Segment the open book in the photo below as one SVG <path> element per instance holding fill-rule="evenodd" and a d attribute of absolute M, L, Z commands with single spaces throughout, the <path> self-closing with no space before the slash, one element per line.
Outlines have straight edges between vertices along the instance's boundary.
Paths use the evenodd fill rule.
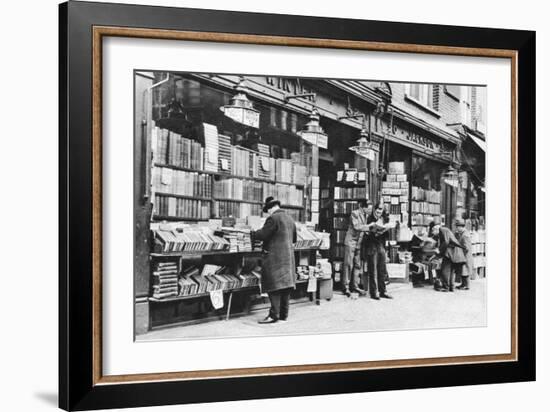
<path fill-rule="evenodd" d="M 374 234 L 379 234 L 383 233 L 392 228 L 395 227 L 395 222 L 382 223 L 381 219 L 370 226 L 370 231 L 376 233 Z"/>

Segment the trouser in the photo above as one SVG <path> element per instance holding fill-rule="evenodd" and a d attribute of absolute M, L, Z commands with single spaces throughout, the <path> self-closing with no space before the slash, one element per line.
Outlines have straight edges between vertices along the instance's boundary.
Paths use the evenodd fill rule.
<path fill-rule="evenodd" d="M 355 245 L 346 245 L 345 248 L 344 264 L 344 268 L 342 280 L 342 288 L 345 290 L 356 290 L 358 287 L 359 276 L 362 274 L 361 265 L 360 248 Z M 362 286 L 366 287 L 365 285 Z"/>
<path fill-rule="evenodd" d="M 289 301 L 290 295 L 292 288 L 283 289 L 270 292 L 268 292 L 271 305 L 270 309 L 269 314 L 272 319 L 287 319 L 289 311 Z"/>
<path fill-rule="evenodd" d="M 367 255 L 367 267 L 369 282 L 369 289 L 371 297 L 375 297 L 378 292 L 381 296 L 386 293 L 386 287 L 385 280 L 387 275 L 386 260 L 386 256 L 385 251 L 381 249 L 372 254 Z"/>
<path fill-rule="evenodd" d="M 454 289 L 455 272 L 457 277 L 462 277 L 462 271 L 464 263 L 454 263 L 449 259 L 447 257 L 443 257 L 441 267 L 441 279 L 443 288 L 453 291 Z"/>

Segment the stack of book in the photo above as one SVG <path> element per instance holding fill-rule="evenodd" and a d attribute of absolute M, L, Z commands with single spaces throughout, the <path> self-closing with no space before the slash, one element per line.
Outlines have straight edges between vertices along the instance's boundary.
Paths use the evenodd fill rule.
<path fill-rule="evenodd" d="M 266 179 L 270 179 L 270 159 L 269 154 L 270 154 L 268 145 L 260 143 L 256 143 L 256 149 L 259 154 L 258 169 L 258 177 Z"/>
<path fill-rule="evenodd" d="M 179 296 L 185 296 L 194 295 L 198 293 L 198 289 L 199 287 L 198 283 L 193 280 L 192 276 L 197 276 L 200 272 L 198 267 L 192 265 L 183 270 L 178 282 L 179 284 Z"/>
<path fill-rule="evenodd" d="M 302 206 L 304 198 L 302 189 L 298 189 L 294 186 L 290 185 L 277 183 L 275 184 L 276 194 L 274 197 L 280 201 L 282 205 Z"/>
<path fill-rule="evenodd" d="M 349 214 L 354 210 L 358 209 L 359 205 L 357 201 L 343 201 L 339 202 L 335 202 L 334 205 L 334 213 L 337 214 Z"/>
<path fill-rule="evenodd" d="M 316 232 L 304 224 L 296 223 L 297 235 L 297 240 L 294 246 L 297 249 L 309 249 L 316 248 L 320 247 L 323 239 L 316 235 Z"/>
<path fill-rule="evenodd" d="M 162 217 L 175 217 L 184 220 L 188 219 L 193 220 L 207 220 L 210 216 L 210 201 L 206 200 L 183 199 L 161 194 L 157 194 L 154 199 L 154 215 Z"/>
<path fill-rule="evenodd" d="M 237 176 L 250 177 L 258 177 L 259 169 L 259 157 L 257 153 L 248 149 L 243 148 L 239 146 L 232 146 L 232 174 Z"/>
<path fill-rule="evenodd" d="M 214 207 L 214 214 L 219 217 L 227 217 L 244 218 L 251 215 L 256 216 L 261 216 L 262 210 L 262 206 L 259 204 L 237 202 L 235 201 L 226 201 L 220 200 L 215 202 Z"/>
<path fill-rule="evenodd" d="M 366 187 L 354 187 L 350 188 L 340 187 L 334 187 L 334 199 L 367 199 L 368 195 Z"/>
<path fill-rule="evenodd" d="M 217 198 L 226 199 L 245 200 L 257 202 L 262 202 L 262 183 L 254 181 L 246 181 L 236 178 L 228 178 L 215 181 L 214 186 L 214 196 Z"/>
<path fill-rule="evenodd" d="M 218 170 L 219 147 L 217 127 L 206 123 L 203 123 L 204 142 L 205 146 L 204 151 L 204 170 L 209 171 L 217 172 Z"/>
<path fill-rule="evenodd" d="M 154 268 L 153 274 L 152 291 L 152 297 L 156 299 L 161 299 L 176 296 L 178 295 L 178 265 L 174 262 L 158 262 Z"/>
<path fill-rule="evenodd" d="M 298 185 L 305 185 L 306 181 L 306 167 L 295 163 L 292 163 L 292 177 L 291 182 Z"/>
<path fill-rule="evenodd" d="M 211 197 L 211 180 L 210 175 L 193 172 L 189 172 L 161 167 L 154 167 L 152 173 L 152 183 L 154 191 L 166 194 L 171 194 L 201 197 Z"/>
<path fill-rule="evenodd" d="M 231 138 L 222 134 L 218 134 L 218 138 L 219 162 L 218 167 L 220 172 L 226 173 L 230 174 L 232 169 L 231 148 L 232 148 L 231 143 Z"/>
<path fill-rule="evenodd" d="M 162 164 L 166 164 L 179 167 L 201 170 L 203 166 L 203 147 L 197 142 L 165 129 L 154 128 L 154 134 L 156 137 L 156 143 L 154 157 L 156 163 Z"/>
<path fill-rule="evenodd" d="M 194 252 L 217 251 L 227 251 L 229 248 L 229 242 L 222 237 L 217 236 L 207 227 L 198 226 L 194 225 L 183 229 L 171 230 L 157 229 L 152 231 L 155 242 L 156 248 L 159 252 Z"/>
<path fill-rule="evenodd" d="M 229 244 L 229 252 L 245 252 L 252 251 L 252 246 L 250 230 L 249 228 L 227 227 L 222 227 L 219 233 Z"/>
<path fill-rule="evenodd" d="M 289 159 L 276 159 L 276 181 L 281 182 L 292 183 L 292 161 Z"/>

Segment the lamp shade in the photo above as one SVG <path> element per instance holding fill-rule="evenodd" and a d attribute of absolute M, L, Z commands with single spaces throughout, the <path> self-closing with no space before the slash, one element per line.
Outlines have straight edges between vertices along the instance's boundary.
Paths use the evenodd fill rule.
<path fill-rule="evenodd" d="M 327 149 L 328 147 L 328 135 L 324 131 L 320 125 L 320 118 L 319 114 L 317 110 L 313 109 L 309 117 L 309 120 L 302 130 L 297 133 L 302 139 L 312 144 L 322 148 Z"/>
<path fill-rule="evenodd" d="M 230 103 L 219 108 L 224 114 L 224 115 L 241 124 L 255 128 L 259 128 L 259 122 L 260 112 L 254 108 L 253 103 L 248 98 L 245 92 L 245 89 L 243 85 L 244 79 L 234 88 L 238 92 L 230 99 Z"/>

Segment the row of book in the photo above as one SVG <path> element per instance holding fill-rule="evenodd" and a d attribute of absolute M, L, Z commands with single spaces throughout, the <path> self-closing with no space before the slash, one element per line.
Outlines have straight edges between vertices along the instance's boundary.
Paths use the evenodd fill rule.
<path fill-rule="evenodd" d="M 263 191 L 263 187 L 266 183 L 245 180 L 234 178 L 216 180 L 214 183 L 214 197 L 219 198 L 254 201 L 261 202 L 264 200 Z"/>
<path fill-rule="evenodd" d="M 157 299 L 161 299 L 176 296 L 178 295 L 178 264 L 174 262 L 159 262 L 153 267 L 152 278 L 152 296 Z"/>
<path fill-rule="evenodd" d="M 317 235 L 315 231 L 304 224 L 300 223 L 295 223 L 296 226 L 297 238 L 296 242 L 294 246 L 296 249 L 317 248 L 321 246 L 323 239 Z"/>
<path fill-rule="evenodd" d="M 259 204 L 238 202 L 234 201 L 218 200 L 214 202 L 213 212 L 215 216 L 227 217 L 244 218 L 248 216 L 261 216 L 262 212 L 262 206 Z"/>
<path fill-rule="evenodd" d="M 343 199 L 367 199 L 368 195 L 367 187 L 354 187 L 350 188 L 340 187 L 334 187 L 334 200 Z"/>
<path fill-rule="evenodd" d="M 366 181 L 367 177 L 366 171 L 359 171 L 356 169 L 347 169 L 343 170 L 337 171 L 337 176 L 336 178 L 337 182 L 355 183 L 355 184 Z"/>
<path fill-rule="evenodd" d="M 411 190 L 411 199 L 416 200 L 425 201 L 435 203 L 441 203 L 441 192 L 434 190 L 427 190 L 414 186 L 413 186 Z"/>
<path fill-rule="evenodd" d="M 357 201 L 344 201 L 340 202 L 335 202 L 334 205 L 334 213 L 341 214 L 349 214 L 354 210 L 358 209 L 359 205 Z"/>
<path fill-rule="evenodd" d="M 203 265 L 202 271 L 196 266 L 191 266 L 183 270 L 179 282 L 178 296 L 191 296 L 217 290 L 232 290 L 247 287 L 259 286 L 261 279 L 261 274 L 255 271 L 248 273 L 233 274 L 228 267 L 210 264 Z"/>
<path fill-rule="evenodd" d="M 210 218 L 210 201 L 204 200 L 185 199 L 157 194 L 154 198 L 154 205 L 153 214 L 157 216 L 162 216 L 180 218 L 183 220 L 188 219 L 206 219 Z"/>
<path fill-rule="evenodd" d="M 414 226 L 428 226 L 432 221 L 436 224 L 440 224 L 441 223 L 441 219 L 440 215 L 417 214 L 416 214 L 411 214 L 411 225 Z"/>
<path fill-rule="evenodd" d="M 203 197 L 211 197 L 212 189 L 212 183 L 210 175 L 193 172 L 189 172 L 160 167 L 155 167 L 152 171 L 152 180 L 153 190 L 157 192 L 181 195 Z"/>
<path fill-rule="evenodd" d="M 181 230 L 173 229 L 169 226 L 165 228 L 152 231 L 155 244 L 155 250 L 160 253 L 173 252 L 195 252 L 218 251 L 229 251 L 231 243 L 222 236 L 218 236 L 206 227 L 194 225 Z"/>
<path fill-rule="evenodd" d="M 244 226 L 242 227 L 222 227 L 220 231 L 224 238 L 229 244 L 229 252 L 248 252 L 253 250 L 252 248 L 251 233 L 250 228 Z"/>
<path fill-rule="evenodd" d="M 262 191 L 264 199 L 271 196 L 280 201 L 282 205 L 301 206 L 303 205 L 304 195 L 304 191 L 294 186 L 278 183 L 274 184 L 270 183 L 264 183 L 262 186 Z"/>
<path fill-rule="evenodd" d="M 441 209 L 440 204 L 436 203 L 432 203 L 428 202 L 412 201 L 411 204 L 411 213 L 423 213 L 434 214 L 438 215 L 441 214 Z"/>
<path fill-rule="evenodd" d="M 154 157 L 156 163 L 173 165 L 174 166 L 202 170 L 204 165 L 204 151 L 200 143 L 173 132 L 155 127 L 153 134 L 153 139 L 156 139 L 156 145 L 153 141 L 153 147 L 155 148 Z"/>

